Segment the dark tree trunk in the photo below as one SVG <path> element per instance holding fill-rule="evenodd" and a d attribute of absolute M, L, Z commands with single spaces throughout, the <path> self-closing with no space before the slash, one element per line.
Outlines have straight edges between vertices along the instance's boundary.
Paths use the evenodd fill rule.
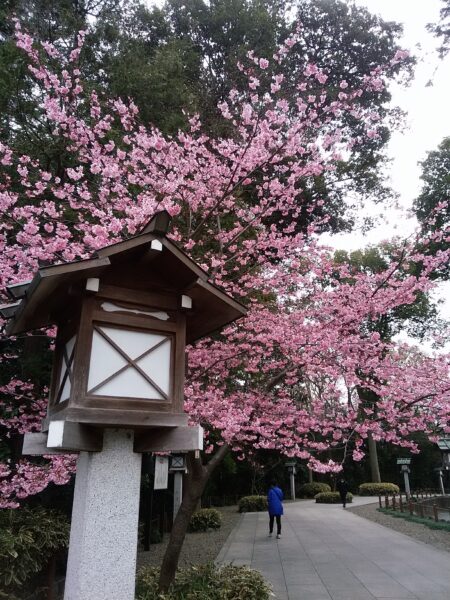
<path fill-rule="evenodd" d="M 174 580 L 182 547 L 190 520 L 192 515 L 195 511 L 200 500 L 208 480 L 213 471 L 224 458 L 228 451 L 228 446 L 224 444 L 205 466 L 202 463 L 201 458 L 196 459 L 193 452 L 189 453 L 187 459 L 187 466 L 188 470 L 185 480 L 185 490 L 181 505 L 174 521 L 167 548 L 164 555 L 160 573 L 159 586 L 159 591 L 166 591 Z"/>

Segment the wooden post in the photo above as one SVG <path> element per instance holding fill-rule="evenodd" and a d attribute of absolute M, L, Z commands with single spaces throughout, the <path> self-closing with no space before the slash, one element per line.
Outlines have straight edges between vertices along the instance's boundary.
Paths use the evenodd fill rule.
<path fill-rule="evenodd" d="M 403 506 L 402 495 L 400 492 L 399 500 L 399 504 L 400 512 L 403 513 Z"/>
<path fill-rule="evenodd" d="M 421 518 L 424 518 L 424 507 L 422 503 L 419 503 L 419 513 Z"/>
<path fill-rule="evenodd" d="M 396 497 L 395 492 L 392 497 L 392 508 L 395 512 L 396 508 Z"/>
<path fill-rule="evenodd" d="M 379 508 L 382 508 L 382 500 L 381 495 L 378 496 L 379 502 Z"/>
<path fill-rule="evenodd" d="M 411 515 L 413 515 L 413 504 L 411 500 L 409 500 L 408 506 L 410 514 Z"/>
<path fill-rule="evenodd" d="M 387 494 L 386 493 L 385 500 L 385 508 L 388 509 L 389 507 L 389 498 Z"/>
<path fill-rule="evenodd" d="M 437 505 L 435 503 L 432 505 L 433 511 L 434 519 L 437 523 L 439 521 Z"/>

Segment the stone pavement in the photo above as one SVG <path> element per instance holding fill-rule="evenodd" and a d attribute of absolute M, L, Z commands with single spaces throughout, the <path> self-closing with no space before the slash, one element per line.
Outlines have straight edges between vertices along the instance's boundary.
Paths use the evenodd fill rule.
<path fill-rule="evenodd" d="M 217 558 L 217 562 L 240 565 L 245 564 L 260 571 L 271 584 L 277 600 L 418 600 L 450 600 L 450 554 L 436 549 L 344 510 L 341 505 L 316 504 L 312 501 L 285 502 L 285 514 L 282 520 L 282 536 L 280 540 L 268 537 L 268 516 L 264 513 L 245 513 L 242 517 Z M 376 498 L 354 498 L 354 504 L 373 503 Z"/>

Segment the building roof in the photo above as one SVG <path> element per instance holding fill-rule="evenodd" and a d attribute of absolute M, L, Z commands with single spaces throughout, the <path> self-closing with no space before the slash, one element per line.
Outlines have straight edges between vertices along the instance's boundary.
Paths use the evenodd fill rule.
<path fill-rule="evenodd" d="M 3 316 L 9 319 L 5 328 L 7 334 L 14 335 L 22 332 L 52 325 L 57 323 L 60 309 L 70 302 L 76 292 L 77 285 L 89 278 L 111 277 L 113 273 L 125 273 L 128 278 L 128 287 L 133 286 L 133 278 L 142 290 L 146 280 L 151 280 L 153 272 L 160 283 L 164 281 L 172 292 L 189 295 L 193 302 L 193 309 L 187 312 L 187 325 L 186 338 L 188 343 L 207 335 L 246 314 L 246 308 L 208 281 L 208 274 L 191 259 L 175 244 L 166 237 L 170 218 L 165 210 L 154 216 L 138 235 L 98 250 L 93 257 L 85 260 L 49 266 L 39 269 L 31 281 L 19 283 L 8 287 L 8 293 L 17 302 L 0 307 Z"/>

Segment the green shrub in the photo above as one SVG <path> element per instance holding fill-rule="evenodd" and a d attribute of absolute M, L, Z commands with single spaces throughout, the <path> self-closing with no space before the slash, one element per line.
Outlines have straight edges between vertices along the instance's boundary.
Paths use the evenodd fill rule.
<path fill-rule="evenodd" d="M 267 500 L 266 496 L 254 495 L 250 496 L 243 497 L 239 500 L 238 507 L 238 512 L 259 512 L 268 510 Z"/>
<path fill-rule="evenodd" d="M 209 508 L 205 508 L 197 511 L 193 514 L 190 521 L 188 530 L 191 532 L 203 532 L 209 529 L 218 529 L 221 527 L 222 519 L 220 512 L 218 510 Z"/>
<path fill-rule="evenodd" d="M 315 495 L 316 503 L 341 503 L 340 493 L 336 492 L 330 492 L 322 492 Z M 352 494 L 348 492 L 346 498 L 346 503 L 351 503 L 353 498 Z"/>
<path fill-rule="evenodd" d="M 325 483 L 314 482 L 310 483 L 307 483 L 300 486 L 299 491 L 299 497 L 304 498 L 314 498 L 318 493 L 327 492 L 331 492 L 331 487 Z"/>
<path fill-rule="evenodd" d="M 359 486 L 359 495 L 364 496 L 375 496 L 388 494 L 399 493 L 399 488 L 396 484 L 384 482 L 380 483 L 364 483 Z"/>
<path fill-rule="evenodd" d="M 147 567 L 138 572 L 136 588 L 136 600 L 234 600 L 268 600 L 270 596 L 270 588 L 258 571 L 253 570 L 246 566 L 236 566 L 232 565 L 218 566 L 212 563 L 202 565 L 194 565 L 180 569 L 177 573 L 175 581 L 167 593 L 163 594 L 158 594 L 157 584 L 159 575 L 159 569 L 154 567 Z"/>
<path fill-rule="evenodd" d="M 52 555 L 58 550 L 68 546 L 70 527 L 66 517 L 54 511 L 41 508 L 28 509 L 27 508 L 0 510 L 0 593 L 12 590 L 16 591 L 26 584 L 29 579 L 43 569 Z"/>

